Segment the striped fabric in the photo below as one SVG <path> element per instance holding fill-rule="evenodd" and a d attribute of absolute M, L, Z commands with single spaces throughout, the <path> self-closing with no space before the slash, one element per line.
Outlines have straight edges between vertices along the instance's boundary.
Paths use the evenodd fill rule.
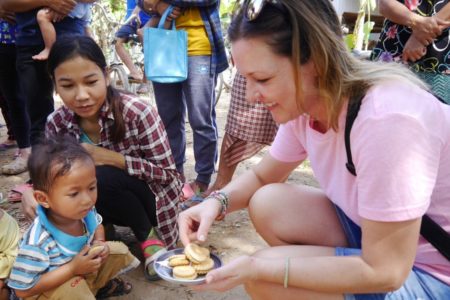
<path fill-rule="evenodd" d="M 265 146 L 271 144 L 276 134 L 278 127 L 272 118 L 271 114 L 263 105 L 258 103 L 254 104 L 246 101 L 246 81 L 244 77 L 237 73 L 232 84 L 231 99 L 225 128 L 226 134 L 222 146 L 225 147 L 222 151 L 224 160 L 228 166 L 234 165 L 246 159 L 251 157 L 260 151 Z"/>
<path fill-rule="evenodd" d="M 88 234 L 87 236 L 76 237 L 70 236 L 64 233 L 51 224 L 46 217 L 43 209 L 39 206 L 38 211 L 38 216 L 24 235 L 21 242 L 18 255 L 12 269 L 8 284 L 10 288 L 21 290 L 27 290 L 35 286 L 43 274 L 51 271 L 71 261 L 74 256 L 87 244 L 92 240 L 96 229 L 101 219 L 94 209 L 89 212 L 87 216 L 83 220 L 85 224 L 93 224 L 86 227 Z M 85 241 L 74 249 L 73 239 L 77 239 Z"/>

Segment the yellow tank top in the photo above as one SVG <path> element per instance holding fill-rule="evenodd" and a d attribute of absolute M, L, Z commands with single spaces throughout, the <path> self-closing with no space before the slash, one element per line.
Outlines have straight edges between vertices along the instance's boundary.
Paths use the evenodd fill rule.
<path fill-rule="evenodd" d="M 188 8 L 183 8 L 180 16 L 176 20 L 176 28 L 186 30 L 188 37 L 188 56 L 212 55 L 211 46 L 208 37 L 199 9 L 194 7 Z"/>

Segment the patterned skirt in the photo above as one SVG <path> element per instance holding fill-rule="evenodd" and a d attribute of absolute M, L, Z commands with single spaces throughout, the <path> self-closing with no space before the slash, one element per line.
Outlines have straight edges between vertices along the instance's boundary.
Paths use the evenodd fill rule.
<path fill-rule="evenodd" d="M 244 77 L 237 73 L 233 82 L 231 94 L 231 100 L 225 128 L 226 135 L 222 144 L 223 150 L 223 156 L 228 166 L 234 165 L 254 155 L 267 145 L 271 144 L 276 134 L 278 127 L 272 118 L 271 113 L 260 103 L 253 104 L 246 101 L 246 81 Z"/>

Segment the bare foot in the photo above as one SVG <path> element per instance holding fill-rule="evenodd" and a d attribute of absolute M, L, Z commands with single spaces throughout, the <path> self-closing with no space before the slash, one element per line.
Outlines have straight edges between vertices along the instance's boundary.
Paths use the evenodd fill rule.
<path fill-rule="evenodd" d="M 32 59 L 42 61 L 47 60 L 50 52 L 50 49 L 45 48 L 45 49 L 40 52 L 39 54 L 32 56 Z"/>

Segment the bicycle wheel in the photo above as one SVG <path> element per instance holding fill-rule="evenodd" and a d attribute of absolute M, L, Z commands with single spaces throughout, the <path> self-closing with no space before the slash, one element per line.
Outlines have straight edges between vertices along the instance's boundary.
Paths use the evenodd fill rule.
<path fill-rule="evenodd" d="M 109 71 L 109 76 L 110 82 L 112 86 L 118 89 L 127 90 L 125 91 L 130 91 L 130 87 L 128 79 L 128 76 L 123 66 L 119 65 L 111 65 Z"/>

